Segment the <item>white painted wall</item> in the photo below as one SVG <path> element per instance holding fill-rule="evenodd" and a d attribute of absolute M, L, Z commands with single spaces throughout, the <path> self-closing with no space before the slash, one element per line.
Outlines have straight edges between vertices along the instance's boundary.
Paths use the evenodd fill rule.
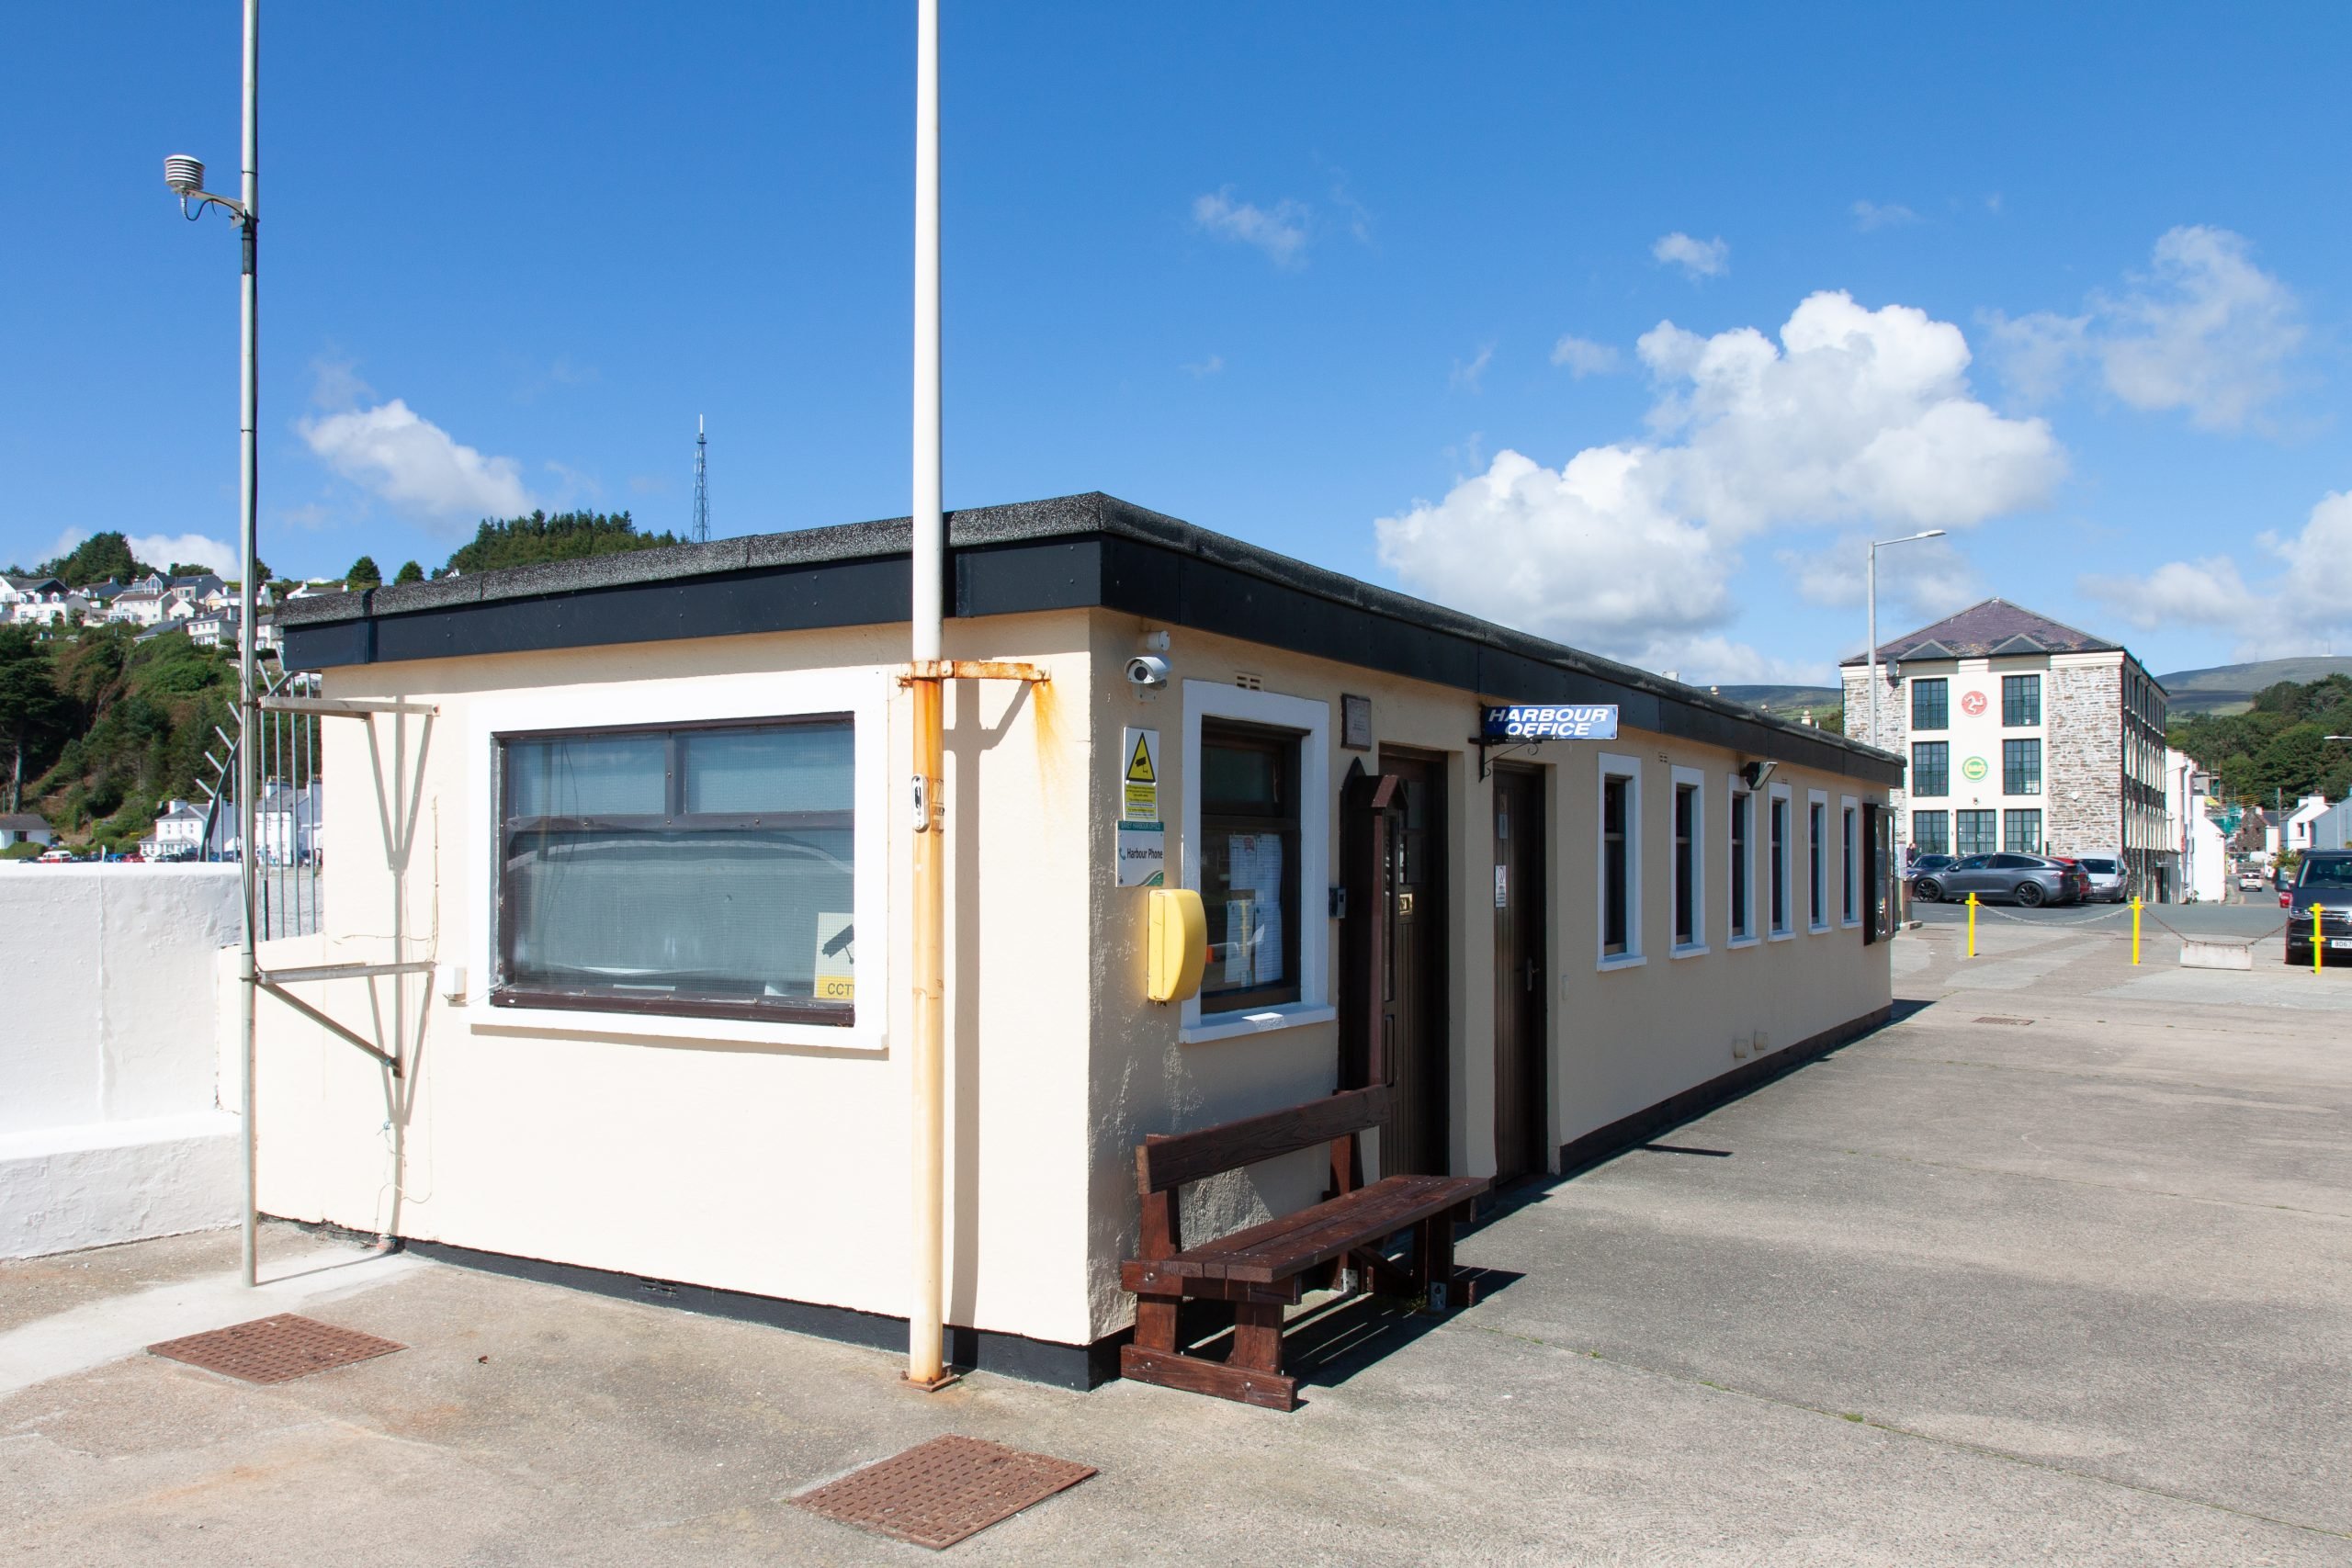
<path fill-rule="evenodd" d="M 0 1044 L 0 1256 L 28 1256 L 232 1223 L 237 1210 L 235 1121 L 217 1109 L 217 952 L 238 937 L 237 877 L 234 866 L 28 865 L 0 866 L 0 948 L 11 983 L 12 1025 Z"/>

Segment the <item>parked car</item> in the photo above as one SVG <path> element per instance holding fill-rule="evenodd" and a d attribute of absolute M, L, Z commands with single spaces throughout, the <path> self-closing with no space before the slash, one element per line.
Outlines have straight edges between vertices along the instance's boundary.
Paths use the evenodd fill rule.
<path fill-rule="evenodd" d="M 1905 868 L 1903 874 L 1906 882 L 1940 872 L 1956 863 L 1957 857 L 1948 854 L 1929 853 L 1917 856 Z"/>
<path fill-rule="evenodd" d="M 71 863 L 78 858 L 68 850 L 61 846 L 50 849 L 38 857 L 36 863 Z"/>
<path fill-rule="evenodd" d="M 1973 892 L 1980 901 L 2011 901 L 2027 908 L 2080 902 L 2089 891 L 2088 876 L 2080 865 L 2044 856 L 2003 852 L 1971 855 L 1940 871 L 1917 879 L 1913 897 L 1923 902 L 1964 898 Z"/>
<path fill-rule="evenodd" d="M 2312 852 L 2304 856 L 2292 886 L 2280 895 L 2280 908 L 2290 910 L 2284 954 L 2290 966 L 2308 966 L 2313 960 L 2313 906 L 2320 907 L 2319 936 L 2328 955 L 2352 954 L 2352 851 Z"/>
<path fill-rule="evenodd" d="M 2104 856 L 2079 857 L 2076 862 L 2088 876 L 2089 888 L 2086 902 L 2122 903 L 2127 898 L 2129 877 L 2124 864 L 2120 859 Z"/>
<path fill-rule="evenodd" d="M 2256 891 L 2261 889 L 2264 884 L 2264 879 L 2258 872 L 2249 870 L 2242 873 L 2237 879 L 2237 885 L 2241 890 Z"/>

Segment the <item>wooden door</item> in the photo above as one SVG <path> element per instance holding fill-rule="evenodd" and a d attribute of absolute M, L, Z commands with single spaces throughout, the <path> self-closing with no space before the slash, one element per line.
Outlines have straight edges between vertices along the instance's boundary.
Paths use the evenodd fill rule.
<path fill-rule="evenodd" d="M 1498 1182 L 1548 1169 L 1546 1089 L 1549 993 L 1546 863 L 1542 773 L 1532 768 L 1498 766 L 1494 773 L 1495 1091 Z"/>
<path fill-rule="evenodd" d="M 1447 1010 L 1446 999 L 1447 867 L 1442 764 L 1434 760 L 1383 751 L 1382 773 L 1399 781 L 1388 840 L 1388 923 L 1381 1021 L 1385 1057 L 1394 1092 L 1390 1120 L 1382 1127 L 1380 1174 L 1449 1172 Z"/>

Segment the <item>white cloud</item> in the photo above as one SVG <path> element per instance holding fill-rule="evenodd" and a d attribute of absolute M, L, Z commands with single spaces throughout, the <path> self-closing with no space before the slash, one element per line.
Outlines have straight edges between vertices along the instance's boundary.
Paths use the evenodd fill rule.
<path fill-rule="evenodd" d="M 1220 355 L 1211 354 L 1203 360 L 1185 364 L 1181 367 L 1183 371 L 1196 379 L 1202 378 L 1220 373 L 1226 366 Z"/>
<path fill-rule="evenodd" d="M 1919 621 L 1937 619 L 1987 597 L 1987 590 L 1973 566 L 1949 538 L 1906 543 L 1898 548 L 1879 552 L 1878 592 L 1881 613 Z M 1867 596 L 1869 533 L 1849 531 L 1826 547 L 1781 548 L 1774 553 L 1802 601 L 1826 608 L 1848 610 L 1863 608 Z"/>
<path fill-rule="evenodd" d="M 1680 231 L 1660 237 L 1652 247 L 1653 258 L 1659 263 L 1679 265 L 1693 279 L 1727 273 L 1729 247 L 1720 237 L 1702 242 Z"/>
<path fill-rule="evenodd" d="M 237 547 L 193 532 L 175 536 L 158 535 L 129 537 L 128 542 L 135 557 L 164 570 L 175 563 L 201 564 L 226 577 L 235 579 L 242 568 L 242 555 Z"/>
<path fill-rule="evenodd" d="M 1962 527 L 2041 501 L 2064 472 L 2064 455 L 2042 421 L 2005 419 L 1972 397 L 1965 374 L 1971 357 L 1960 329 L 1904 306 L 1868 310 L 1840 292 L 1805 299 L 1773 339 L 1749 328 L 1702 337 L 1664 322 L 1640 339 L 1639 355 L 1660 383 L 1647 441 L 1585 448 L 1555 470 L 1508 449 L 1435 503 L 1422 502 L 1375 524 L 1381 559 L 1416 591 L 1488 617 L 1641 664 L 1705 677 L 1770 663 L 1721 637 L 1738 611 L 1731 588 L 1745 543 L 1766 532 L 1851 521 L 1884 527 Z"/>
<path fill-rule="evenodd" d="M 1269 209 L 1234 200 L 1230 186 L 1197 197 L 1193 205 L 1193 221 L 1203 231 L 1219 238 L 1252 246 L 1263 252 L 1278 267 L 1294 268 L 1303 265 L 1309 239 L 1309 212 L 1303 203 L 1285 197 Z"/>
<path fill-rule="evenodd" d="M 1858 229 L 1865 232 L 1889 227 L 1905 226 L 1920 221 L 1918 215 L 1912 209 L 1901 204 L 1877 204 L 1863 198 L 1851 204 L 1850 210 Z"/>
<path fill-rule="evenodd" d="M 2077 365 L 2095 363 L 2106 389 L 2131 407 L 2151 412 L 2184 411 L 2198 428 L 2233 432 L 2254 421 L 2286 390 L 2285 367 L 2306 337 L 2298 299 L 2287 286 L 2252 263 L 2250 242 L 2229 230 L 2186 225 L 2169 231 L 2155 242 L 2149 273 L 2132 277 L 2125 294 L 2093 293 L 2080 316 L 2039 311 L 2014 320 L 1993 311 L 1986 318 L 2009 380 L 2022 398 L 2040 401 L 2056 395 Z"/>
<path fill-rule="evenodd" d="M 1480 390 L 1482 378 L 1491 362 L 1496 347 L 1490 343 L 1482 346 L 1475 356 L 1467 362 L 1455 360 L 1449 375 L 1449 387 L 1476 392 Z"/>
<path fill-rule="evenodd" d="M 457 441 L 438 426 L 416 415 L 400 398 L 371 408 L 352 410 L 299 422 L 298 429 L 312 451 L 338 473 L 401 508 L 433 518 L 503 517 L 528 512 L 532 504 L 514 458 L 487 456 Z"/>
<path fill-rule="evenodd" d="M 1566 367 L 1574 378 L 1580 379 L 1588 376 L 1613 373 L 1621 365 L 1621 356 L 1617 348 L 1572 334 L 1565 334 L 1557 341 L 1551 354 L 1551 363 Z"/>
<path fill-rule="evenodd" d="M 2082 591 L 2107 603 L 2129 623 L 2145 629 L 2199 627 L 2233 635 L 2240 656 L 2250 659 L 2299 655 L 2352 644 L 2352 491 L 2328 493 L 2312 508 L 2300 531 L 2288 536 L 2270 530 L 2256 536 L 2256 545 L 2278 568 L 2268 579 L 2249 584 L 2234 558 L 2225 554 L 2164 564 L 2144 577 L 2088 575 L 2080 581 Z"/>

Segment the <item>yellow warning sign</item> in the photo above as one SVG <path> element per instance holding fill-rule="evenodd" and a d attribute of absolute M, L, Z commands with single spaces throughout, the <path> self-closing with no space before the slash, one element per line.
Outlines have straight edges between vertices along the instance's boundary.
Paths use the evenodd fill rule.
<path fill-rule="evenodd" d="M 1160 820 L 1157 761 L 1159 733 L 1156 729 L 1130 728 L 1124 729 L 1122 751 L 1126 760 L 1122 788 L 1121 821 L 1157 823 Z"/>

